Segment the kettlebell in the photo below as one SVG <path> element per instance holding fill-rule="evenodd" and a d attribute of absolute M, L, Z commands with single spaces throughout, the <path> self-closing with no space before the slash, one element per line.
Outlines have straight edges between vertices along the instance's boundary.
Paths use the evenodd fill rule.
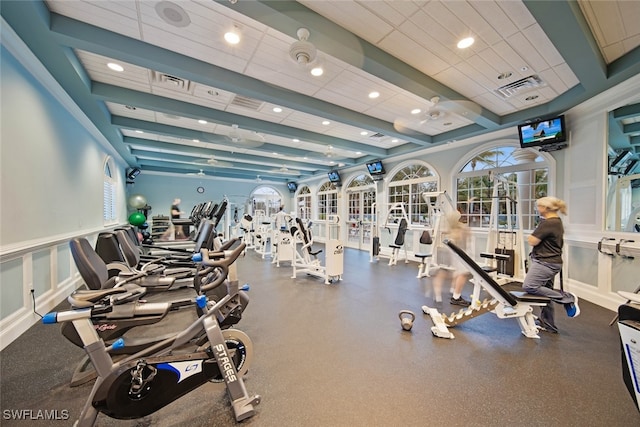
<path fill-rule="evenodd" d="M 402 330 L 409 331 L 412 329 L 413 323 L 415 319 L 415 314 L 412 312 L 408 310 L 401 310 L 399 313 L 399 317 L 401 321 Z"/>

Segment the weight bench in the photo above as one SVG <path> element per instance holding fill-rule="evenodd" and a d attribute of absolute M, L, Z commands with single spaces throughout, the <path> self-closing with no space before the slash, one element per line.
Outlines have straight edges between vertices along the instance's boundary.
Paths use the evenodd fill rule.
<path fill-rule="evenodd" d="M 494 312 L 498 318 L 503 319 L 514 318 L 518 321 L 522 334 L 529 338 L 540 338 L 538 334 L 540 327 L 534 323 L 536 318 L 533 312 L 533 306 L 544 306 L 551 302 L 550 298 L 519 291 L 508 292 L 503 288 L 479 265 L 473 260 L 460 248 L 450 241 L 446 240 L 444 242 L 463 263 L 468 266 L 473 278 L 474 288 L 470 306 L 450 316 L 445 316 L 433 308 L 425 307 L 424 312 L 430 315 L 434 324 L 431 331 L 435 336 L 453 339 L 453 334 L 447 329 L 479 315 L 489 312 Z M 479 301 L 480 293 L 483 288 L 492 298 L 491 300 Z"/>

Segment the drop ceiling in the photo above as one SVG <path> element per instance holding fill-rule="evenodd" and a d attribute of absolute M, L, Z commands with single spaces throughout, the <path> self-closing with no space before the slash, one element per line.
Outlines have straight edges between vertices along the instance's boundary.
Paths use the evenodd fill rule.
<path fill-rule="evenodd" d="M 2 1 L 2 17 L 25 42 L 130 167 L 158 173 L 187 174 L 201 172 L 209 176 L 286 182 L 325 173 L 329 170 L 380 158 L 385 159 L 515 125 L 523 121 L 558 114 L 640 72 L 640 2 L 628 1 L 297 1 L 68 1 Z M 316 57 L 306 64 L 295 61 L 300 28 L 305 28 Z M 455 44 L 465 36 L 473 36 L 476 42 L 465 50 L 458 49 Z M 223 38 L 233 28 L 242 38 L 232 47 Z M 324 74 L 316 78 L 309 73 L 312 66 L 322 66 Z M 118 63 L 124 71 L 108 69 L 108 63 Z"/>

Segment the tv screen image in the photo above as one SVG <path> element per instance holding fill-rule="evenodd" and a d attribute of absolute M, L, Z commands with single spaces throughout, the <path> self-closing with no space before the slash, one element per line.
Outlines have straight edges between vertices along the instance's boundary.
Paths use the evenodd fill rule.
<path fill-rule="evenodd" d="M 338 183 L 340 182 L 340 176 L 338 172 L 336 171 L 331 171 L 329 172 L 328 173 L 328 177 L 331 182 Z"/>
<path fill-rule="evenodd" d="M 384 167 L 381 161 L 377 160 L 366 164 L 369 174 L 373 175 L 377 175 L 384 174 L 385 172 Z"/>
<path fill-rule="evenodd" d="M 520 140 L 520 144 L 522 148 L 565 142 L 567 138 L 564 119 L 564 116 L 559 116 L 551 119 L 537 121 L 518 125 L 518 132 Z"/>

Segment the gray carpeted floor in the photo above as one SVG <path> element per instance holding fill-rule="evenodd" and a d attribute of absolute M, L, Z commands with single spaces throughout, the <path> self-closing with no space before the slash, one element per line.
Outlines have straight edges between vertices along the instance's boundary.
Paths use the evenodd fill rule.
<path fill-rule="evenodd" d="M 419 310 L 421 305 L 432 302 L 423 294 L 430 279 L 416 279 L 417 263 L 389 267 L 385 262 L 369 263 L 368 253 L 346 250 L 344 280 L 330 285 L 309 276 L 291 280 L 291 268 L 283 264 L 279 269 L 251 251 L 238 261 L 241 282 L 251 283 L 251 301 L 238 327 L 252 338 L 256 357 L 245 381 L 248 391 L 263 396 L 255 416 L 241 424 L 257 426 L 494 426 L 499 425 L 554 426 L 640 426 L 640 415 L 623 384 L 617 327 L 607 326 L 615 313 L 586 302 L 581 302 L 582 315 L 570 320 L 559 306 L 556 317 L 560 335 L 542 333 L 540 341 L 523 337 L 515 319 L 501 320 L 488 313 L 454 328 L 455 340 L 437 339 L 429 332 L 433 322 Z M 71 373 L 84 353 L 61 337 L 57 327 L 37 324 L 1 353 L 3 426 L 49 425 L 66 427 L 78 415 L 91 385 L 69 388 Z M 143 420 L 117 421 L 100 414 L 97 426 L 228 426 L 236 424 L 225 392 L 206 385 Z M 71 420 L 37 422 L 8 420 L 6 409 L 67 410 Z M 417 316 L 412 332 L 401 331 L 398 311 L 410 308 Z M 457 310 L 446 302 L 440 305 L 446 314 Z"/>

